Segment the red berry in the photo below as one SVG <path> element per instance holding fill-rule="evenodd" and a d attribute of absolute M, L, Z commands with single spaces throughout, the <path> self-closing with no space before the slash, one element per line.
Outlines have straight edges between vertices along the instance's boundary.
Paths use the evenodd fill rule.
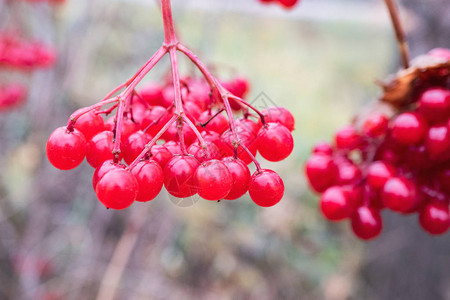
<path fill-rule="evenodd" d="M 150 142 L 152 138 L 150 135 L 139 130 L 129 136 L 127 140 L 123 143 L 122 148 L 123 158 L 127 164 L 131 164 L 142 152 L 145 148 L 145 145 Z"/>
<path fill-rule="evenodd" d="M 298 0 L 278 0 L 279 3 L 286 8 L 288 8 L 288 9 L 293 7 L 297 4 Z"/>
<path fill-rule="evenodd" d="M 448 153 L 450 150 L 450 129 L 445 125 L 443 126 L 434 126 L 429 128 L 426 138 L 425 142 L 426 148 L 431 158 L 437 159 L 444 154 Z"/>
<path fill-rule="evenodd" d="M 367 172 L 367 182 L 373 189 L 377 190 L 381 190 L 387 181 L 391 178 L 396 175 L 396 169 L 391 165 L 383 161 L 376 161 L 369 165 Z"/>
<path fill-rule="evenodd" d="M 163 170 L 164 168 L 167 163 L 173 156 L 173 155 L 165 146 L 161 145 L 154 145 L 151 149 L 151 159 L 157 161 Z"/>
<path fill-rule="evenodd" d="M 84 114 L 80 117 L 78 118 L 74 127 L 83 133 L 87 141 L 89 140 L 95 135 L 100 132 L 105 130 L 105 127 L 103 119 L 100 115 L 96 114 L 94 110 Z M 82 110 L 80 108 L 79 110 L 74 113 L 76 113 Z"/>
<path fill-rule="evenodd" d="M 306 173 L 311 186 L 316 191 L 320 193 L 324 192 L 326 189 L 332 185 L 335 179 L 336 175 L 336 168 L 331 157 L 326 155 L 320 154 L 313 154 L 308 160 L 305 167 Z"/>
<path fill-rule="evenodd" d="M 183 154 L 182 152 L 180 143 L 175 141 L 169 141 L 165 143 L 164 142 L 164 147 L 172 153 L 172 155 L 178 155 Z"/>
<path fill-rule="evenodd" d="M 363 133 L 370 137 L 379 137 L 385 134 L 388 128 L 389 123 L 389 119 L 383 114 L 379 113 L 373 113 L 366 119 L 363 125 Z"/>
<path fill-rule="evenodd" d="M 293 131 L 295 127 L 295 120 L 293 116 L 290 111 L 282 107 L 269 107 L 260 112 L 264 115 L 266 123 L 267 122 L 276 122 L 281 124 L 291 131 Z"/>
<path fill-rule="evenodd" d="M 418 203 L 416 187 L 412 182 L 407 179 L 403 178 L 393 177 L 386 182 L 383 188 L 381 196 L 384 205 L 394 211 L 405 213 L 410 212 L 416 205 Z"/>
<path fill-rule="evenodd" d="M 127 208 L 135 201 L 138 194 L 138 183 L 135 177 L 129 172 L 123 169 L 113 169 L 105 174 L 98 182 L 96 188 L 96 193 L 99 200 L 108 208 L 116 209 L 118 210 Z"/>
<path fill-rule="evenodd" d="M 352 207 L 350 203 L 347 195 L 344 189 L 338 186 L 334 186 L 329 188 L 325 191 L 321 197 L 320 203 L 320 207 L 323 214 L 328 220 L 335 221 L 339 221 L 350 217 L 352 212 Z"/>
<path fill-rule="evenodd" d="M 237 133 L 238 137 L 240 140 L 240 145 L 244 145 L 250 152 L 255 157 L 257 150 L 257 146 L 256 137 L 252 133 L 238 128 Z M 221 137 L 222 141 L 226 144 L 226 148 L 222 148 L 221 150 L 225 150 L 224 156 L 229 156 L 233 155 L 234 151 L 234 146 L 233 142 L 234 140 L 234 136 L 231 131 L 232 130 L 228 130 L 223 133 Z M 238 155 L 238 158 L 245 162 L 246 164 L 250 164 L 252 161 L 252 159 L 248 153 L 242 147 L 238 147 L 237 151 Z"/>
<path fill-rule="evenodd" d="M 365 206 L 363 206 L 358 208 L 352 217 L 351 222 L 352 229 L 356 236 L 364 240 L 368 240 L 372 239 L 376 237 L 381 233 L 382 229 L 382 219 L 379 210 Z"/>
<path fill-rule="evenodd" d="M 448 205 L 439 203 L 430 203 L 424 207 L 420 213 L 419 220 L 421 225 L 425 230 L 431 234 L 436 235 L 445 233 L 449 230 L 450 226 L 450 213 Z"/>
<path fill-rule="evenodd" d="M 80 165 L 86 155 L 86 141 L 84 135 L 76 129 L 70 132 L 64 127 L 59 127 L 51 134 L 47 142 L 46 150 L 47 156 L 51 164 L 55 167 L 62 170 L 69 170 L 75 168 Z"/>
<path fill-rule="evenodd" d="M 343 149 L 352 150 L 357 148 L 361 145 L 362 141 L 360 134 L 358 133 L 354 127 L 350 125 L 350 126 L 345 127 L 340 130 L 336 133 L 335 139 L 336 147 L 339 149 Z"/>
<path fill-rule="evenodd" d="M 314 147 L 312 151 L 312 153 L 317 154 L 322 154 L 332 156 L 334 151 L 332 147 L 329 143 L 325 142 L 318 142 Z"/>
<path fill-rule="evenodd" d="M 135 176 L 139 186 L 139 191 L 136 200 L 142 202 L 146 202 L 154 199 L 160 192 L 163 186 L 164 178 L 163 172 L 159 164 L 155 161 L 149 160 L 151 161 L 142 161 L 137 164 L 130 172 Z"/>
<path fill-rule="evenodd" d="M 193 155 L 200 163 L 202 163 L 209 160 L 215 159 L 219 159 L 222 157 L 220 151 L 216 145 L 214 143 L 210 142 L 205 142 L 205 148 L 202 147 L 198 141 L 197 143 L 193 143 L 187 150 L 188 153 Z"/>
<path fill-rule="evenodd" d="M 152 106 L 161 105 L 163 97 L 162 88 L 158 83 L 150 83 L 142 88 L 139 92 L 143 100 L 144 100 L 149 104 Z"/>
<path fill-rule="evenodd" d="M 112 159 L 104 162 L 98 167 L 96 168 L 94 173 L 93 175 L 92 182 L 94 190 L 95 191 L 98 181 L 108 172 L 115 169 L 125 168 L 125 165 L 121 164 L 114 164 L 113 160 Z"/>
<path fill-rule="evenodd" d="M 87 150 L 86 157 L 87 161 L 93 168 L 97 168 L 99 166 L 105 161 L 113 158 L 112 152 L 114 147 L 113 141 L 114 137 L 113 133 L 110 131 L 103 131 L 94 136 L 87 144 Z"/>
<path fill-rule="evenodd" d="M 395 118 L 392 124 L 391 130 L 393 139 L 398 142 L 405 145 L 414 145 L 420 143 L 424 138 L 426 133 L 427 127 L 426 121 L 419 114 L 407 112 L 399 115 Z"/>
<path fill-rule="evenodd" d="M 204 126 L 204 130 L 212 131 L 216 132 L 220 134 L 222 133 L 229 128 L 228 120 L 226 116 L 223 114 L 218 114 L 217 116 L 215 111 L 204 111 L 200 116 L 198 120 L 200 123 L 204 124 L 208 122 L 206 126 Z M 216 116 L 212 119 L 210 119 L 214 116 Z"/>
<path fill-rule="evenodd" d="M 356 183 L 361 179 L 362 175 L 360 170 L 355 164 L 347 162 L 345 162 L 337 165 L 337 174 L 336 183 L 339 185 L 344 185 L 349 184 Z"/>
<path fill-rule="evenodd" d="M 450 115 L 450 91 L 442 88 L 432 88 L 427 90 L 420 96 L 419 101 L 419 111 L 429 122 L 434 123 L 438 122 L 447 121 Z"/>
<path fill-rule="evenodd" d="M 233 181 L 232 187 L 230 191 L 226 197 L 223 197 L 227 200 L 234 200 L 239 198 L 247 192 L 251 175 L 249 170 L 246 164 L 242 161 L 238 159 L 231 157 L 227 157 L 222 159 L 222 161 L 227 167 L 231 174 Z"/>
<path fill-rule="evenodd" d="M 164 185 L 168 192 L 172 195 L 179 198 L 183 198 L 195 195 L 197 193 L 197 189 L 194 182 L 194 175 L 196 170 L 200 164 L 196 159 L 190 156 L 175 156 L 166 164 L 164 171 Z"/>
<path fill-rule="evenodd" d="M 267 160 L 275 162 L 280 161 L 288 157 L 292 152 L 294 145 L 293 137 L 288 129 L 284 126 L 278 123 L 267 123 L 264 127 L 259 130 L 257 141 L 257 148 L 260 154 Z"/>
<path fill-rule="evenodd" d="M 284 184 L 280 176 L 274 171 L 265 169 L 260 171 L 255 172 L 252 176 L 249 185 L 249 193 L 251 198 L 258 206 L 265 207 L 269 207 L 273 206 L 279 202 L 282 198 L 284 194 Z"/>
<path fill-rule="evenodd" d="M 195 183 L 199 196 L 206 200 L 215 201 L 220 200 L 227 196 L 231 190 L 233 183 L 233 178 L 230 172 L 225 164 L 219 160 L 210 160 L 203 163 L 198 167 L 195 173 Z"/>

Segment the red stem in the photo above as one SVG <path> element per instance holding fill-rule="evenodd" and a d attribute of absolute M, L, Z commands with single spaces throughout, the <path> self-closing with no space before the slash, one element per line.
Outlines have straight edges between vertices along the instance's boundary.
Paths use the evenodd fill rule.
<path fill-rule="evenodd" d="M 161 0 L 161 4 L 163 17 L 164 27 L 165 37 L 164 46 L 168 47 L 176 45 L 178 41 L 176 37 L 173 21 L 171 6 L 171 1 L 169 0 Z"/>
<path fill-rule="evenodd" d="M 146 144 L 145 148 L 137 158 L 129 165 L 127 169 L 130 170 L 134 168 L 151 150 L 152 146 L 155 145 L 158 140 L 177 119 L 178 118 L 174 115 L 164 126 L 155 136 L 148 144 Z"/>

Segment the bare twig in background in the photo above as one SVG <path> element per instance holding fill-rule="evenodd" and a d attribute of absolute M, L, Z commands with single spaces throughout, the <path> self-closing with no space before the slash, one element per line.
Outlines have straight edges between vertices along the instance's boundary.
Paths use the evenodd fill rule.
<path fill-rule="evenodd" d="M 150 206 L 145 204 L 143 208 L 141 205 L 136 205 L 132 207 L 132 211 L 128 218 L 127 225 L 114 251 L 113 255 L 100 284 L 100 288 L 96 298 L 98 300 L 113 300 L 116 294 L 125 268 L 130 258 L 131 253 L 135 246 L 142 227 L 145 223 L 148 212 Z"/>
<path fill-rule="evenodd" d="M 396 5 L 393 0 L 384 0 L 390 15 L 391 19 L 394 29 L 403 65 L 405 69 L 409 68 L 409 52 L 404 30 L 402 25 Z"/>

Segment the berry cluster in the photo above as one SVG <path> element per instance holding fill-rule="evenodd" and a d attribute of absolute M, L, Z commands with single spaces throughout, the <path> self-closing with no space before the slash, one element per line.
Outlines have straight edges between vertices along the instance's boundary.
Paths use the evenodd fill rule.
<path fill-rule="evenodd" d="M 31 71 L 37 68 L 46 68 L 54 65 L 56 58 L 56 52 L 54 49 L 39 42 L 25 40 L 10 32 L 5 32 L 0 35 L 0 67 L 5 68 L 9 68 L 27 71 Z"/>
<path fill-rule="evenodd" d="M 137 92 L 133 93 L 129 109 L 123 112 L 122 129 L 119 135 L 117 131 L 117 115 L 104 120 L 101 115 L 110 113 L 115 106 L 103 111 L 94 109 L 87 112 L 84 108 L 73 115 L 85 112 L 70 127 L 60 127 L 51 134 L 47 144 L 47 154 L 50 162 L 59 169 L 68 170 L 76 167 L 85 159 L 94 168 L 93 185 L 99 199 L 107 208 L 122 209 L 131 205 L 135 200 L 145 202 L 154 199 L 164 186 L 173 197 L 184 198 L 197 194 L 204 199 L 214 201 L 223 199 L 232 200 L 239 198 L 249 191 L 251 197 L 258 205 L 266 207 L 274 205 L 280 201 L 284 191 L 283 181 L 274 171 L 258 169 L 252 176 L 247 165 L 253 161 L 257 151 L 269 161 L 279 161 L 284 159 L 293 151 L 293 141 L 291 131 L 294 127 L 294 119 L 288 110 L 273 106 L 260 112 L 261 118 L 256 119 L 236 101 L 234 109 L 240 111 L 242 116 L 233 121 L 238 139 L 234 138 L 233 131 L 221 105 L 212 101 L 210 87 L 200 80 L 185 78 L 182 82 L 182 104 L 187 121 L 175 117 L 174 90 L 172 83 L 162 84 L 150 83 Z M 245 79 L 239 77 L 222 84 L 242 97 L 247 93 L 248 85 Z M 122 146 L 119 151 L 114 150 L 114 140 L 120 138 Z M 239 147 L 234 146 L 239 139 Z"/>
<path fill-rule="evenodd" d="M 334 144 L 322 143 L 316 145 L 311 156 L 306 163 L 306 174 L 312 187 L 316 192 L 321 193 L 320 206 L 322 213 L 328 220 L 338 221 L 350 218 L 353 231 L 360 239 L 373 239 L 382 232 L 382 219 L 380 211 L 385 208 L 403 214 L 418 213 L 420 225 L 429 233 L 435 235 L 447 232 L 450 226 L 450 214 L 449 210 L 450 192 L 450 49 L 435 49 L 424 58 L 433 62 L 428 66 L 412 67 L 404 71 L 387 86 L 384 98 L 389 100 L 395 107 L 390 114 L 380 109 L 372 112 L 336 133 Z"/>
<path fill-rule="evenodd" d="M 24 38 L 21 32 L 16 30 L 8 29 L 0 33 L 0 70 L 6 73 L 15 72 L 20 72 L 28 75 L 37 69 L 53 67 L 56 60 L 56 53 L 55 49 L 40 42 L 28 40 Z M 0 112 L 9 110 L 22 104 L 27 96 L 27 86 L 22 83 L 18 83 L 10 81 L 0 84 Z M 5 6 L 9 14 L 11 14 L 10 18 L 4 18 L 14 24 L 4 24 L 4 27 L 17 28 L 22 28 L 21 24 L 15 24 L 24 18 L 16 14 L 22 14 L 21 10 L 13 6 L 17 4 L 13 1 L 6 1 Z M 50 3 L 62 2 L 54 0 Z"/>
<path fill-rule="evenodd" d="M 116 88 L 101 101 L 93 106 L 76 111 L 70 118 L 67 126 L 56 129 L 50 136 L 47 143 L 47 158 L 57 169 L 68 170 L 77 167 L 85 158 L 90 165 L 96 169 L 93 178 L 93 186 L 98 198 L 107 208 L 124 209 L 136 201 L 146 202 L 154 199 L 164 186 L 171 195 L 178 198 L 190 197 L 196 194 L 207 200 L 216 201 L 223 199 L 233 200 L 242 196 L 248 191 L 253 201 L 263 207 L 273 206 L 280 201 L 284 193 L 284 184 L 279 175 L 271 170 L 262 169 L 255 157 L 257 150 L 266 160 L 279 161 L 289 156 L 293 149 L 293 139 L 290 131 L 294 129 L 294 119 L 288 110 L 274 107 L 259 111 L 243 99 L 248 90 L 248 81 L 240 76 L 228 81 L 220 81 L 213 76 L 191 51 L 178 42 L 173 29 L 170 0 L 161 0 L 165 33 L 165 43 L 146 64 L 130 80 Z M 166 53 L 171 58 L 172 79 L 164 84 L 151 83 L 136 91 L 136 86 Z M 204 80 L 193 78 L 179 78 L 177 51 L 183 53 L 202 72 Z M 247 166 L 252 162 L 256 163 L 256 171 L 252 176 Z M 115 115 L 104 121 L 102 114 L 107 115 L 115 110 Z M 235 118 L 233 110 L 241 117 Z"/>
<path fill-rule="evenodd" d="M 264 4 L 278 3 L 278 4 L 287 9 L 290 9 L 294 7 L 299 1 L 300 0 L 260 0 L 258 1 Z"/>
<path fill-rule="evenodd" d="M 52 5 L 56 5 L 60 4 L 65 3 L 66 0 L 22 0 L 29 3 L 43 3 L 47 2 Z"/>

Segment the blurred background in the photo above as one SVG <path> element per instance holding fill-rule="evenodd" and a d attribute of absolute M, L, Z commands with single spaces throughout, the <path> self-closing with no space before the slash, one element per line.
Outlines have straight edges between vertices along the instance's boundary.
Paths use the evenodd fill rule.
<path fill-rule="evenodd" d="M 329 224 L 321 217 L 317 207 L 317 196 L 309 192 L 303 173 L 303 165 L 313 144 L 321 140 L 330 140 L 335 130 L 349 122 L 352 116 L 377 99 L 380 90 L 374 82 L 397 70 L 399 62 L 395 40 L 382 0 L 305 0 L 292 11 L 286 11 L 276 6 L 264 6 L 255 0 L 173 0 L 174 15 L 180 37 L 222 78 L 236 72 L 249 79 L 252 88 L 247 100 L 262 108 L 268 101 L 290 109 L 296 118 L 294 154 L 284 162 L 275 164 L 264 161 L 262 166 L 275 169 L 283 177 L 286 187 L 285 197 L 277 206 L 267 209 L 256 207 L 248 196 L 233 202 L 199 201 L 186 207 L 170 200 L 165 191 L 150 203 L 137 203 L 123 211 L 106 210 L 96 198 L 91 182 L 93 170 L 85 163 L 75 170 L 67 172 L 55 170 L 45 158 L 45 142 L 55 127 L 63 126 L 71 113 L 80 107 L 94 104 L 115 86 L 131 77 L 161 44 L 163 39 L 162 22 L 156 0 L 69 0 L 55 8 L 43 3 L 36 4 L 16 3 L 18 15 L 0 20 L 2 30 L 7 28 L 7 22 L 21 22 L 26 35 L 55 46 L 59 57 L 55 68 L 26 75 L 2 72 L 0 80 L 16 77 L 30 85 L 29 97 L 24 105 L 0 116 L 0 299 L 329 299 L 333 300 L 354 299 L 450 299 L 450 236 L 432 237 L 422 232 L 414 217 L 401 217 L 384 211 L 385 229 L 377 240 L 367 243 L 359 241 L 351 234 L 348 222 Z M 401 10 L 413 56 L 438 46 L 450 47 L 450 2 L 446 0 L 404 0 Z M 148 80 L 160 80 L 168 70 L 168 61 L 164 61 L 150 73 Z M 187 72 L 193 67 L 182 60 L 182 71 Z M 0 0 L 1 13 L 5 14 L 5 0 Z"/>

